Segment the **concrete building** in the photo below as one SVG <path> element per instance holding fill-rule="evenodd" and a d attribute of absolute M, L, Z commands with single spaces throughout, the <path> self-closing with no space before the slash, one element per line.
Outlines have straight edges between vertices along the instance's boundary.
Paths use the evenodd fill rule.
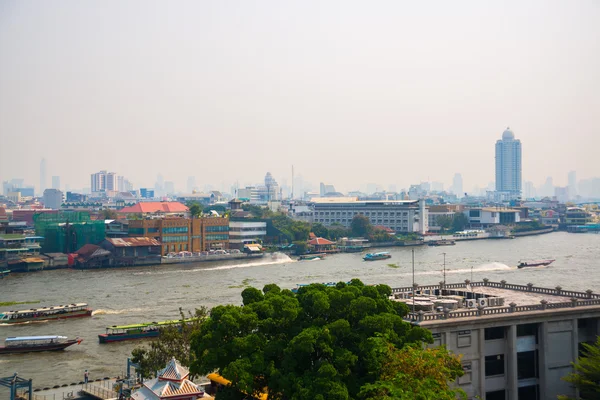
<path fill-rule="evenodd" d="M 117 175 L 113 172 L 107 172 L 105 169 L 97 173 L 91 174 L 91 190 L 92 194 L 102 192 L 114 191 L 112 192 L 118 191 Z"/>
<path fill-rule="evenodd" d="M 267 222 L 253 219 L 233 219 L 229 221 L 229 248 L 243 250 L 244 245 L 257 243 L 262 244 L 267 234 Z"/>
<path fill-rule="evenodd" d="M 349 228 L 354 215 L 365 215 L 373 225 L 383 226 L 397 232 L 407 233 L 414 232 L 425 234 L 428 229 L 428 211 L 423 200 L 393 201 L 359 201 L 355 199 L 339 198 L 319 198 L 313 199 L 313 221 L 321 223 L 327 226 L 337 223 Z"/>
<path fill-rule="evenodd" d="M 507 192 L 513 195 L 515 198 L 521 196 L 522 184 L 521 149 L 521 141 L 514 138 L 514 133 L 508 128 L 503 132 L 502 139 L 497 141 L 495 147 L 495 167 L 496 177 L 495 190 L 499 192 Z"/>
<path fill-rule="evenodd" d="M 63 202 L 63 194 L 60 190 L 54 189 L 46 189 L 43 194 L 43 201 L 45 208 L 56 210 L 60 209 Z"/>
<path fill-rule="evenodd" d="M 470 282 L 424 286 L 392 289 L 396 301 L 404 302 L 411 310 L 407 318 L 413 323 L 430 330 L 434 338 L 433 346 L 444 345 L 454 353 L 462 355 L 461 360 L 465 374 L 455 383 L 466 392 L 469 399 L 504 400 L 526 399 L 531 400 L 556 399 L 559 394 L 575 396 L 575 389 L 561 378 L 573 371 L 570 363 L 577 359 L 582 343 L 593 343 L 600 332 L 600 296 L 591 291 L 579 292 L 564 290 L 560 287 L 552 288 L 537 287 L 532 284 L 524 285 L 509 284 L 505 282 L 490 282 L 486 279 L 481 282 Z"/>
<path fill-rule="evenodd" d="M 464 211 L 464 205 L 456 204 L 446 204 L 442 205 L 433 205 L 429 206 L 428 211 L 428 230 L 431 232 L 436 232 L 441 230 L 440 224 L 438 222 L 438 218 L 444 216 L 450 218 L 454 217 L 455 213 Z"/>

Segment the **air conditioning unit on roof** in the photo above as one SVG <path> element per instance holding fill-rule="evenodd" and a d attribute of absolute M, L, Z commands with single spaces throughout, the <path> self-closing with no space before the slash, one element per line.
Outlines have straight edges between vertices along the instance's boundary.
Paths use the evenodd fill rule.
<path fill-rule="evenodd" d="M 476 301 L 478 301 L 478 305 L 482 307 L 487 307 L 488 305 L 488 298 L 480 298 Z"/>
<path fill-rule="evenodd" d="M 477 303 L 478 304 L 476 299 L 466 299 L 466 307 L 469 308 L 473 308 L 477 307 Z"/>

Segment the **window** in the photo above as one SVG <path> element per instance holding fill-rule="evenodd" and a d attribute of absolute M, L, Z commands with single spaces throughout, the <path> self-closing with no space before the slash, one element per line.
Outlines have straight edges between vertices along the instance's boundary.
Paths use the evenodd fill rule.
<path fill-rule="evenodd" d="M 517 374 L 519 381 L 520 379 L 537 378 L 538 376 L 537 353 L 537 349 L 536 351 L 532 351 L 522 352 L 517 353 Z"/>
<path fill-rule="evenodd" d="M 184 242 L 186 242 L 188 241 L 188 237 L 187 235 L 185 236 L 163 236 L 161 240 L 162 240 L 163 243 Z"/>
<path fill-rule="evenodd" d="M 539 385 L 533 385 L 531 386 L 519 387 L 518 390 L 518 399 L 536 400 L 540 400 Z"/>
<path fill-rule="evenodd" d="M 498 391 L 486 392 L 485 399 L 488 400 L 504 400 L 506 399 L 505 390 L 500 390 Z"/>
<path fill-rule="evenodd" d="M 225 232 L 229 231 L 229 226 L 225 225 L 221 226 L 207 226 L 206 228 L 206 232 Z"/>
<path fill-rule="evenodd" d="M 144 228 L 129 228 L 128 232 L 129 232 L 130 235 L 144 235 L 145 233 L 145 232 Z"/>
<path fill-rule="evenodd" d="M 158 228 L 148 228 L 147 232 L 150 233 L 158 233 Z"/>
<path fill-rule="evenodd" d="M 162 229 L 162 233 L 165 234 L 183 233 L 187 233 L 188 232 L 188 228 L 187 226 L 185 227 L 165 227 Z"/>
<path fill-rule="evenodd" d="M 537 336 L 537 324 L 526 324 L 524 325 L 517 325 L 517 336 Z"/>
<path fill-rule="evenodd" d="M 485 357 L 485 377 L 489 376 L 504 375 L 504 357 L 503 353 L 498 355 L 488 356 Z"/>
<path fill-rule="evenodd" d="M 207 234 L 206 236 L 206 240 L 208 241 L 227 240 L 229 239 L 229 235 L 225 234 Z"/>
<path fill-rule="evenodd" d="M 469 217 L 474 218 L 480 218 L 480 210 L 469 210 Z"/>
<path fill-rule="evenodd" d="M 486 328 L 485 331 L 485 340 L 491 340 L 504 339 L 505 335 L 505 328 L 503 327 L 495 327 L 493 328 Z"/>

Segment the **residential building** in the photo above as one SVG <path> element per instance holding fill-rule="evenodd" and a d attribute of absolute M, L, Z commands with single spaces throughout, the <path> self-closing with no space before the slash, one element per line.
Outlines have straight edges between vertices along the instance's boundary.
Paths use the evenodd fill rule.
<path fill-rule="evenodd" d="M 133 185 L 128 179 L 123 176 L 118 176 L 117 181 L 117 191 L 120 192 L 129 192 L 133 190 Z"/>
<path fill-rule="evenodd" d="M 113 238 L 109 237 L 99 245 L 104 249 L 111 252 L 113 265 L 119 266 L 147 264 L 160 264 L 161 248 L 161 243 L 156 239 L 148 237 L 125 237 Z"/>
<path fill-rule="evenodd" d="M 128 220 L 116 220 L 106 219 L 105 222 L 105 226 L 106 236 L 109 238 L 118 238 L 126 236 L 130 233 L 128 228 L 129 222 Z"/>
<path fill-rule="evenodd" d="M 20 202 L 21 200 L 21 192 L 17 191 L 10 191 L 6 196 L 6 198 L 16 204 Z"/>
<path fill-rule="evenodd" d="M 495 189 L 499 192 L 508 192 L 516 198 L 521 195 L 522 185 L 521 148 L 521 144 L 520 140 L 514 138 L 514 133 L 508 128 L 503 132 L 502 139 L 497 141 L 495 147 L 496 180 Z"/>
<path fill-rule="evenodd" d="M 267 222 L 263 220 L 241 218 L 237 219 L 231 219 L 229 222 L 229 248 L 243 250 L 244 245 L 257 243 L 262 244 L 267 234 Z"/>
<path fill-rule="evenodd" d="M 97 173 L 91 174 L 91 190 L 92 194 L 103 192 L 115 192 L 119 190 L 118 184 L 117 177 L 116 173 L 112 172 L 107 172 L 105 169 Z"/>
<path fill-rule="evenodd" d="M 355 199 L 341 198 L 314 198 L 313 203 L 313 221 L 321 223 L 327 226 L 337 223 L 349 229 L 353 217 L 357 215 L 367 216 L 373 225 L 380 225 L 391 229 L 396 232 L 408 233 L 413 232 L 424 234 L 428 229 L 428 211 L 423 200 L 393 201 L 359 201 Z"/>
<path fill-rule="evenodd" d="M 575 388 L 561 378 L 573 371 L 571 363 L 575 361 L 580 353 L 582 343 L 593 343 L 600 332 L 600 296 L 591 291 L 581 292 L 564 290 L 560 287 L 552 288 L 537 287 L 533 284 L 523 285 L 509 284 L 504 281 L 494 283 L 484 278 L 483 282 L 470 282 L 410 287 L 391 289 L 397 301 L 403 302 L 412 310 L 407 317 L 411 322 L 431 331 L 434 339 L 432 346 L 445 345 L 447 349 L 461 356 L 461 361 L 465 374 L 457 380 L 456 385 L 465 391 L 468 399 L 483 398 L 487 400 L 556 399 L 558 395 L 575 396 Z"/>
<path fill-rule="evenodd" d="M 156 238 L 162 243 L 161 251 L 161 255 L 165 255 L 172 252 L 179 252 L 184 251 L 197 252 L 229 248 L 229 219 L 221 217 L 195 218 L 177 218 L 167 217 L 161 218 L 135 220 L 129 220 L 129 236 L 136 237 L 140 236 Z"/>
<path fill-rule="evenodd" d="M 472 228 L 486 227 L 499 224 L 506 225 L 514 224 L 520 221 L 520 210 L 516 209 L 489 207 L 485 207 L 481 208 L 470 208 L 463 211 L 463 212 L 467 217 Z"/>
<path fill-rule="evenodd" d="M 46 189 L 43 193 L 43 202 L 45 207 L 51 209 L 56 210 L 60 209 L 63 202 L 63 194 L 60 190 L 54 189 Z"/>

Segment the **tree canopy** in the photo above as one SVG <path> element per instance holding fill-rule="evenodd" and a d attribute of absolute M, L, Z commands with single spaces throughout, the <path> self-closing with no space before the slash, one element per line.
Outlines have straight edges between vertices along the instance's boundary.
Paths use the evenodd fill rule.
<path fill-rule="evenodd" d="M 582 343 L 583 349 L 582 354 L 578 359 L 576 363 L 573 362 L 574 372 L 563 378 L 566 381 L 573 384 L 579 391 L 580 399 L 588 400 L 600 398 L 600 336 L 598 336 L 596 342 L 593 344 Z M 573 398 L 566 396 L 559 396 L 559 400 L 569 400 Z"/>
<path fill-rule="evenodd" d="M 276 284 L 266 285 L 262 291 L 255 288 L 247 288 L 242 292 L 243 306 L 226 305 L 215 307 L 193 338 L 191 346 L 195 360 L 192 364 L 194 374 L 205 374 L 215 371 L 232 382 L 232 386 L 217 394 L 217 399 L 234 399 L 237 393 L 257 394 L 268 390 L 269 400 L 289 399 L 344 400 L 369 396 L 374 399 L 381 393 L 391 396 L 399 389 L 409 394 L 417 391 L 431 395 L 435 398 L 447 398 L 436 394 L 455 394 L 443 383 L 462 374 L 459 363 L 444 349 L 429 354 L 423 368 L 401 373 L 411 378 L 410 384 L 404 385 L 396 365 L 403 365 L 402 357 L 411 356 L 414 361 L 422 352 L 422 343 L 432 343 L 430 331 L 403 321 L 409 308 L 404 304 L 390 300 L 391 288 L 385 285 L 366 286 L 356 278 L 349 283 L 340 282 L 334 287 L 316 284 L 300 288 L 296 294 L 289 290 L 281 290 Z M 437 370 L 424 388 L 415 388 L 413 384 L 423 378 L 422 371 L 433 368 L 435 361 L 448 368 Z M 405 348 L 409 344 L 417 347 Z"/>

